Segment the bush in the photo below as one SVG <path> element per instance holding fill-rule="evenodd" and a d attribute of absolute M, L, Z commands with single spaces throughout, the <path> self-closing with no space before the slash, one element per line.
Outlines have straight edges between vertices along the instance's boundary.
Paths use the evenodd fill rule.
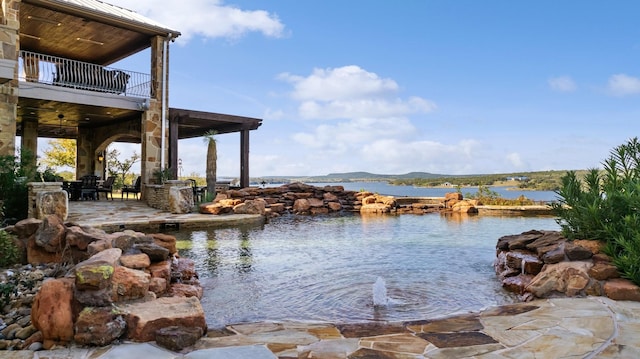
<path fill-rule="evenodd" d="M 579 179 L 574 171 L 569 171 L 562 179 L 561 188 L 556 192 L 561 199 L 552 205 L 563 233 L 569 239 L 579 238 L 600 240 L 606 243 L 605 251 L 613 260 L 622 276 L 640 285 L 640 143 L 636 137 L 615 148 L 610 153 L 610 157 L 603 162 L 604 170 L 590 169 L 583 179 Z"/>
<path fill-rule="evenodd" d="M 15 264 L 19 263 L 20 259 L 20 253 L 18 248 L 15 243 L 15 237 L 3 230 L 0 230 L 0 267 L 5 268 Z"/>
<path fill-rule="evenodd" d="M 463 197 L 477 200 L 484 205 L 511 206 L 515 206 L 532 205 L 536 203 L 522 195 L 515 199 L 508 199 L 501 197 L 501 195 L 495 191 L 492 191 L 489 186 L 483 185 L 479 185 L 476 193 L 468 193 Z M 461 188 L 457 187 L 457 192 L 461 192 Z"/>
<path fill-rule="evenodd" d="M 38 171 L 34 156 L 27 150 L 22 150 L 19 157 L 11 156 L 0 156 L 0 214 L 3 224 L 14 223 L 19 220 L 27 218 L 28 214 L 28 182 L 51 181 L 57 181 L 57 176 L 49 167 L 41 172 Z"/>

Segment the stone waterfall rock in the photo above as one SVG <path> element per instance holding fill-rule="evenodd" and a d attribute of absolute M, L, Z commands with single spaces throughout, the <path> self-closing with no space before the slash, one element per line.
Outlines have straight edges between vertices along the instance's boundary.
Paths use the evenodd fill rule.
<path fill-rule="evenodd" d="M 194 203 L 193 191 L 192 187 L 171 187 L 169 191 L 169 195 L 168 202 L 169 212 L 176 214 L 190 213 L 193 207 Z"/>
<path fill-rule="evenodd" d="M 66 232 L 66 228 L 61 218 L 55 215 L 46 215 L 44 218 L 35 234 L 35 240 L 36 244 L 48 252 L 52 253 L 61 252 L 65 247 L 66 243 L 65 238 Z"/>
<path fill-rule="evenodd" d="M 68 218 L 68 197 L 67 192 L 60 190 L 55 191 L 42 191 L 36 193 L 35 202 L 35 218 L 44 218 L 48 215 L 56 215 L 63 221 Z"/>
<path fill-rule="evenodd" d="M 122 314 L 114 310 L 110 307 L 87 307 L 81 311 L 75 324 L 75 331 L 74 340 L 81 345 L 89 345 L 104 346 L 109 344 L 122 336 L 126 331 L 126 323 Z"/>
<path fill-rule="evenodd" d="M 555 292 L 564 293 L 568 296 L 575 296 L 585 289 L 589 283 L 589 277 L 588 272 L 594 264 L 586 261 L 576 261 L 574 262 L 562 262 L 545 266 L 542 272 L 533 279 L 526 289 L 537 297 L 542 298 L 546 297 Z"/>
<path fill-rule="evenodd" d="M 74 333 L 73 322 L 73 312 L 74 282 L 73 278 L 47 279 L 43 284 L 39 292 L 36 294 L 31 313 L 31 319 L 34 326 L 42 332 L 44 340 L 44 348 L 48 349 L 57 344 L 65 345 L 73 340 Z"/>
<path fill-rule="evenodd" d="M 127 323 L 127 337 L 133 341 L 144 342 L 155 340 L 157 331 L 161 328 L 173 326 L 179 326 L 195 328 L 201 328 L 203 333 L 206 333 L 207 327 L 204 312 L 199 300 L 195 297 L 183 298 L 185 297 L 162 297 L 150 302 L 132 303 L 117 306 L 119 310 L 123 312 Z"/>
<path fill-rule="evenodd" d="M 254 214 L 265 215 L 266 203 L 263 199 L 255 199 L 253 200 L 248 200 L 243 203 L 237 205 L 233 207 L 233 212 L 236 214 Z"/>
<path fill-rule="evenodd" d="M 113 298 L 113 302 L 119 302 L 137 299 L 145 297 L 149 289 L 151 275 L 142 271 L 121 266 L 115 268 L 112 278 Z"/>
<path fill-rule="evenodd" d="M 157 344 L 170 350 L 178 352 L 187 347 L 194 345 L 203 334 L 202 329 L 198 327 L 172 326 L 159 329 L 156 333 L 155 340 Z"/>

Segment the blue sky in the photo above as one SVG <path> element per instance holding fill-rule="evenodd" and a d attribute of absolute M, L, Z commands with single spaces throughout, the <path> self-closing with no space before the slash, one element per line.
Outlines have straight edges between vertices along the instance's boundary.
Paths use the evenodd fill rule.
<path fill-rule="evenodd" d="M 183 33 L 171 46 L 170 75 L 170 106 L 261 118 L 264 124 L 251 134 L 250 172 L 252 177 L 275 175 L 322 175 L 334 172 L 363 171 L 386 174 L 398 174 L 417 171 L 445 174 L 467 174 L 598 168 L 611 149 L 640 133 L 640 27 L 637 19 L 640 3 L 633 1 L 359 1 L 311 0 L 233 1 L 186 0 L 182 2 L 163 0 L 107 0 L 136 11 Z M 218 176 L 239 176 L 239 135 L 218 135 Z M 183 163 L 182 174 L 204 173 L 206 146 L 202 139 L 181 140 L 179 155 Z M 123 68 L 148 72 L 148 51 L 117 64 Z"/>

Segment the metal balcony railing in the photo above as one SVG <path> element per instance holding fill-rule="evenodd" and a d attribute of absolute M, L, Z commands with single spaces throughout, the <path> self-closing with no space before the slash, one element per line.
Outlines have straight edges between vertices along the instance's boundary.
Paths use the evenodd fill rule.
<path fill-rule="evenodd" d="M 150 98 L 151 88 L 150 84 L 151 78 L 149 74 L 107 67 L 79 61 L 47 55 L 26 51 L 20 51 L 19 72 L 19 80 L 91 91 L 144 98 Z"/>

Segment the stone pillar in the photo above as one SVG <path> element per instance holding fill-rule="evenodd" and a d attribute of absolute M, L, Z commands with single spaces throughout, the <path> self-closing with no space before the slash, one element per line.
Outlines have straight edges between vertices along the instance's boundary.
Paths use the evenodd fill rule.
<path fill-rule="evenodd" d="M 38 124 L 37 120 L 30 119 L 22 121 L 21 149 L 30 151 L 34 155 L 31 157 L 32 161 L 31 165 L 35 167 L 37 165 L 38 137 Z"/>
<path fill-rule="evenodd" d="M 19 45 L 18 34 L 20 25 L 19 22 L 19 0 L 2 0 L 2 15 L 0 18 L 0 62 L 12 64 L 14 69 L 13 79 L 0 84 L 0 156 L 15 156 L 15 145 L 17 122 L 18 82 L 18 63 Z"/>
<path fill-rule="evenodd" d="M 92 139 L 91 141 L 92 135 L 84 131 L 79 129 L 78 136 L 76 143 L 77 150 L 76 167 L 76 178 L 78 179 L 85 175 L 89 175 L 94 174 L 94 160 L 93 155 L 94 153 Z"/>
<path fill-rule="evenodd" d="M 142 133 L 141 164 L 142 187 L 141 196 L 145 193 L 144 186 L 150 183 L 153 178 L 153 172 L 162 168 L 163 164 L 161 163 L 162 155 L 162 95 L 166 88 L 167 84 L 163 84 L 163 72 L 162 74 L 164 55 L 164 38 L 160 37 L 156 37 L 152 40 L 151 49 L 151 97 L 148 110 L 143 114 L 142 118 L 141 135 Z M 169 133 L 169 129 L 165 127 L 165 139 Z M 165 162 L 167 157 L 167 149 L 165 146 Z M 166 118 L 168 118 L 168 105 L 166 109 Z M 168 72 L 168 62 L 166 66 Z"/>
<path fill-rule="evenodd" d="M 28 201 L 29 205 L 28 210 L 28 217 L 30 218 L 43 219 L 46 215 L 55 214 L 64 221 L 68 216 L 68 195 L 66 191 L 62 190 L 62 182 L 27 182 L 28 190 Z"/>

